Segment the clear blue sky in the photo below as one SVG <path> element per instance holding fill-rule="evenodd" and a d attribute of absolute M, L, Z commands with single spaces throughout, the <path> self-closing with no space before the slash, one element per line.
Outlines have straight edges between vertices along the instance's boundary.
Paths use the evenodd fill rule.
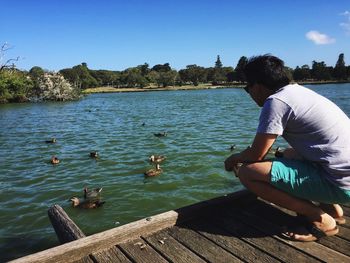
<path fill-rule="evenodd" d="M 58 70 L 86 62 L 91 69 L 100 69 L 121 70 L 147 62 L 151 67 L 157 64 L 169 63 L 174 68 L 178 70 L 192 64 L 208 67 L 213 66 L 218 54 L 224 66 L 236 66 L 240 57 L 271 53 L 283 59 L 287 65 L 293 68 L 298 65 L 311 64 L 313 60 L 323 61 L 330 66 L 334 66 L 340 53 L 344 53 L 346 65 L 350 65 L 350 0 L 329 1 L 325 0 L 241 0 L 113 0 L 0 0 L 0 44 L 7 42 L 14 47 L 6 53 L 6 58 L 21 57 L 16 67 L 29 70 L 33 66 L 39 66 L 49 70 Z"/>

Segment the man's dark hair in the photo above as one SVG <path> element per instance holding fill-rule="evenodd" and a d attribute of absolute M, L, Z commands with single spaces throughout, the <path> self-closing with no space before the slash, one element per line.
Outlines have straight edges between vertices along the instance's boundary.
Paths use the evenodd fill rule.
<path fill-rule="evenodd" d="M 290 82 L 290 78 L 289 78 L 284 66 L 284 62 L 280 59 L 276 57 L 269 54 L 265 54 L 267 55 L 255 56 L 250 58 L 244 69 L 244 71 L 248 85 L 257 84 L 261 84 L 272 91 L 276 91 L 284 86 L 288 85 Z"/>

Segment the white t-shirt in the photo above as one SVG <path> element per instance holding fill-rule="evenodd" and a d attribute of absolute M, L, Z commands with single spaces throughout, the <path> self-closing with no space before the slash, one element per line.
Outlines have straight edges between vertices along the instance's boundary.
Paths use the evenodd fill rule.
<path fill-rule="evenodd" d="M 257 133 L 282 135 L 285 140 L 305 159 L 313 162 L 319 165 L 323 168 L 325 177 L 332 182 L 342 188 L 350 190 L 350 121 L 348 117 L 339 107 L 329 100 L 313 91 L 297 84 L 290 84 L 280 89 L 266 100 L 261 111 Z"/>

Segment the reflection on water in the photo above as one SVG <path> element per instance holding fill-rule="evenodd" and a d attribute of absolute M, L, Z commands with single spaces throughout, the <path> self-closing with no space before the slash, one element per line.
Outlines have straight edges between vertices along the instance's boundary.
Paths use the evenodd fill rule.
<path fill-rule="evenodd" d="M 168 210 L 238 190 L 241 186 L 235 177 L 223 170 L 223 162 L 230 153 L 230 145 L 237 144 L 237 150 L 243 149 L 250 144 L 257 125 L 259 109 L 241 89 L 221 89 L 215 90 L 98 94 L 88 96 L 78 102 L 0 105 L 0 198 L 2 202 L 0 210 L 0 240 L 1 252 L 0 261 L 7 260 L 47 248 L 59 244 L 47 216 L 47 209 L 54 204 L 61 205 L 84 232 L 88 235 Z M 83 186 L 96 187 L 103 187 L 102 195 L 106 203 L 103 208 L 94 210 L 81 210 L 71 208 L 68 199 L 73 196 L 82 196 Z M 349 116 L 350 110 L 350 84 L 334 85 L 312 86 L 313 89 L 337 102 Z M 152 167 L 147 161 L 150 154 L 161 154 L 167 156 L 167 160 L 162 164 L 163 174 L 158 177 L 145 179 L 142 172 Z M 54 154 L 62 161 L 56 166 L 50 165 L 50 159 Z M 90 151 L 98 151 L 101 157 L 95 160 L 89 157 Z M 157 138 L 152 134 L 167 131 L 168 137 Z M 50 145 L 44 141 L 56 137 L 58 142 Z"/>

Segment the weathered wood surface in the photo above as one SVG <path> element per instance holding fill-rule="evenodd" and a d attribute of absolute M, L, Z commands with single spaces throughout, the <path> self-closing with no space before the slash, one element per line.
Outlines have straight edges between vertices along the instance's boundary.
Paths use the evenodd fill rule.
<path fill-rule="evenodd" d="M 76 240 L 80 238 L 86 237 L 85 235 L 80 229 L 69 217 L 64 210 L 60 206 L 56 205 L 53 205 L 48 211 L 48 215 L 52 225 L 61 244 L 62 244 Z"/>
<path fill-rule="evenodd" d="M 48 210 L 48 215 L 52 225 L 61 244 L 62 244 L 77 240 L 86 236 L 80 228 L 73 222 L 62 208 L 61 206 L 55 205 Z M 114 262 L 127 262 L 128 259 L 126 257 L 122 252 L 115 247 L 112 247 L 97 253 L 94 253 L 90 255 L 87 255 L 77 261 L 77 262 L 86 263 L 101 262 L 99 263 L 107 262 L 105 263 Z"/>
<path fill-rule="evenodd" d="M 282 226 L 299 223 L 297 218 L 290 212 L 256 198 L 248 192 L 244 191 L 237 194 L 227 196 L 204 202 L 188 207 L 168 212 L 100 233 L 71 242 L 69 247 L 64 245 L 31 255 L 20 259 L 14 262 L 71 262 L 79 260 L 88 255 L 95 262 L 138 262 L 276 262 L 350 262 L 350 249 L 349 205 L 344 210 L 347 223 L 340 227 L 340 233 L 336 236 L 324 238 L 316 242 L 295 242 L 283 239 L 280 235 Z M 104 249 L 113 249 L 115 257 L 106 256 Z"/>

